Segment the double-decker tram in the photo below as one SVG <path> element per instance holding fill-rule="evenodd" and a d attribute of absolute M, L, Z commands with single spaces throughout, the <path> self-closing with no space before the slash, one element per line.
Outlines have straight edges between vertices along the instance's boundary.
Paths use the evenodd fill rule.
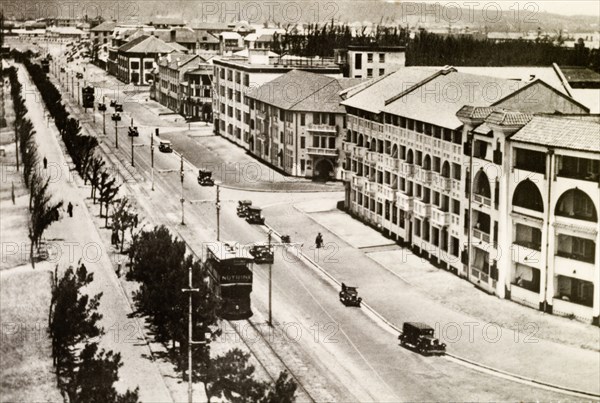
<path fill-rule="evenodd" d="M 212 283 L 215 289 L 216 293 L 221 297 L 222 303 L 219 315 L 221 318 L 229 320 L 240 320 L 250 318 L 253 314 L 251 308 L 251 296 L 253 275 L 252 270 L 252 266 L 254 259 L 247 250 L 237 243 L 225 242 L 215 242 L 207 245 L 204 265 L 212 279 Z"/>

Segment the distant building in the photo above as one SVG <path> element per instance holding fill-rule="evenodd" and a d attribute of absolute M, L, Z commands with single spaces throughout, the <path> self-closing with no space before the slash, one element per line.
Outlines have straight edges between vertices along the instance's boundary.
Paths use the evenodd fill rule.
<path fill-rule="evenodd" d="M 214 90 L 213 113 L 216 133 L 228 139 L 246 149 L 250 149 L 250 128 L 254 127 L 250 120 L 250 108 L 249 99 L 246 95 L 249 90 L 260 86 L 294 69 L 298 69 L 331 76 L 341 78 L 339 67 L 330 60 L 310 58 L 300 58 L 296 60 L 284 61 L 277 57 L 270 57 L 267 49 L 249 49 L 247 57 L 237 56 L 216 58 L 212 60 L 215 67 L 213 80 L 214 84 Z"/>
<path fill-rule="evenodd" d="M 155 98 L 158 102 L 172 110 L 185 116 L 202 117 L 203 111 L 207 111 L 205 104 L 212 105 L 212 73 L 213 67 L 197 54 L 171 53 L 158 59 L 158 74 L 154 88 Z M 212 106 L 207 109 L 212 111 Z"/>
<path fill-rule="evenodd" d="M 339 179 L 341 163 L 340 154 L 342 136 L 345 129 L 345 110 L 339 103 L 341 99 L 339 93 L 347 87 L 358 83 L 356 79 L 336 78 L 300 70 L 293 70 L 248 92 L 250 129 L 248 141 L 250 153 L 294 176 L 314 177 L 326 180 Z"/>
<path fill-rule="evenodd" d="M 196 31 L 202 31 L 207 32 L 214 35 L 217 35 L 222 32 L 233 31 L 234 27 L 226 23 L 216 22 L 203 22 L 199 23 L 191 24 L 191 28 Z"/>
<path fill-rule="evenodd" d="M 346 49 L 337 49 L 335 53 L 336 62 L 341 65 L 345 76 L 351 78 L 373 78 L 380 77 L 397 70 L 405 65 L 405 46 L 385 46 L 371 45 L 369 46 L 350 46 Z"/>
<path fill-rule="evenodd" d="M 110 39 L 115 28 L 117 24 L 115 21 L 106 21 L 90 29 L 90 38 L 92 41 L 92 43 L 96 43 L 101 45 L 104 44 L 110 44 Z"/>
<path fill-rule="evenodd" d="M 174 52 L 187 52 L 187 49 L 175 43 L 167 43 L 156 37 L 147 35 L 143 35 L 119 47 L 116 52 L 117 60 L 109 60 L 109 71 L 119 79 L 126 83 L 134 83 L 140 85 L 148 85 L 153 78 L 152 70 L 157 67 L 156 62 L 159 56 Z"/>

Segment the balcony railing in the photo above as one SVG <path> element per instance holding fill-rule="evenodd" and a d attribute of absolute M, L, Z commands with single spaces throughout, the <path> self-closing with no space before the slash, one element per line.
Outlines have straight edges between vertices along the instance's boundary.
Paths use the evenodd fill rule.
<path fill-rule="evenodd" d="M 487 243 L 490 243 L 490 236 L 489 234 L 477 229 L 473 229 L 473 236 L 474 238 Z"/>
<path fill-rule="evenodd" d="M 406 195 L 405 193 L 401 192 L 397 192 L 397 204 L 399 208 L 405 211 L 411 211 L 413 208 L 413 200 L 414 200 L 413 196 Z"/>
<path fill-rule="evenodd" d="M 481 205 L 484 205 L 488 207 L 491 207 L 491 199 L 487 197 L 477 194 L 473 194 L 473 202 L 477 203 Z"/>
<path fill-rule="evenodd" d="M 394 171 L 399 169 L 399 161 L 398 159 L 393 157 L 385 156 L 384 159 L 384 163 L 386 168 Z"/>
<path fill-rule="evenodd" d="M 333 125 L 323 124 L 309 124 L 308 127 L 308 131 L 324 132 L 333 134 L 337 134 L 338 131 L 337 126 Z"/>
<path fill-rule="evenodd" d="M 401 165 L 401 169 L 405 176 L 409 177 L 413 177 L 414 176 L 416 171 L 416 167 L 415 165 L 411 163 L 403 162 Z"/>
<path fill-rule="evenodd" d="M 367 179 L 365 177 L 356 175 L 352 178 L 352 182 L 355 187 L 361 189 L 365 186 L 365 183 L 367 183 Z"/>
<path fill-rule="evenodd" d="M 438 187 L 443 191 L 450 191 L 452 188 L 452 179 L 447 177 L 443 177 L 439 173 L 436 178 L 436 182 Z"/>
<path fill-rule="evenodd" d="M 355 174 L 353 171 L 349 170 L 342 170 L 341 173 L 341 177 L 342 181 L 350 182 L 354 176 Z"/>
<path fill-rule="evenodd" d="M 342 141 L 342 150 L 346 153 L 352 155 L 353 149 L 355 145 L 353 143 L 344 141 L 343 143 Z"/>
<path fill-rule="evenodd" d="M 392 202 L 396 201 L 396 196 L 397 192 L 391 187 L 388 185 L 379 185 L 379 191 L 380 191 L 383 198 Z"/>
<path fill-rule="evenodd" d="M 420 177 L 421 181 L 425 182 L 426 183 L 431 183 L 433 179 L 433 172 L 429 170 L 423 170 L 425 169 L 421 170 Z"/>
<path fill-rule="evenodd" d="M 315 147 L 308 147 L 307 149 L 307 153 L 311 155 L 327 156 L 331 156 L 334 157 L 338 155 L 340 150 L 336 149 L 325 148 Z"/>
<path fill-rule="evenodd" d="M 414 205 L 414 214 L 423 218 L 429 218 L 431 215 L 431 207 L 432 206 L 427 203 L 417 199 L 415 199 L 413 203 Z"/>
<path fill-rule="evenodd" d="M 354 156 L 360 159 L 364 158 L 366 155 L 367 151 L 366 147 L 356 146 L 354 146 L 353 151 Z"/>
<path fill-rule="evenodd" d="M 451 219 L 451 213 L 449 212 L 444 212 L 436 208 L 434 209 L 433 209 L 431 213 L 431 217 L 432 223 L 436 225 L 441 227 L 450 225 Z"/>

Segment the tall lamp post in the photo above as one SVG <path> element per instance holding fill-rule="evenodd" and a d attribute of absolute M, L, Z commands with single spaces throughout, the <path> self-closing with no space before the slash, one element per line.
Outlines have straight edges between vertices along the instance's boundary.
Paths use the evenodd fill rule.
<path fill-rule="evenodd" d="M 152 187 L 152 191 L 154 191 L 155 190 L 154 185 L 154 135 L 155 134 L 151 133 L 151 149 L 150 147 L 151 155 L 151 171 Z"/>
<path fill-rule="evenodd" d="M 180 198 L 181 204 L 181 215 L 182 213 L 181 220 L 181 224 L 185 226 L 184 213 L 184 200 L 185 202 L 184 195 L 184 169 L 183 154 L 180 154 L 180 168 L 181 188 L 181 200 Z"/>

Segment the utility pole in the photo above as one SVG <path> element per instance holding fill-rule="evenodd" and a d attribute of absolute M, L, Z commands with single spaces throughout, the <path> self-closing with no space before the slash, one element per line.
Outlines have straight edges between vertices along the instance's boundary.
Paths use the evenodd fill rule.
<path fill-rule="evenodd" d="M 216 215 L 217 235 L 217 241 L 220 241 L 220 191 L 219 184 L 216 184 Z"/>
<path fill-rule="evenodd" d="M 181 224 L 185 226 L 184 215 L 184 168 L 183 163 L 184 165 L 183 158 L 183 154 L 180 154 L 180 160 L 181 162 L 180 167 L 181 187 L 181 200 L 180 198 L 181 203 L 181 207 L 182 219 Z"/>
<path fill-rule="evenodd" d="M 269 272 L 268 303 L 269 313 L 268 320 L 268 324 L 271 328 L 273 326 L 272 321 L 272 264 L 270 261 L 269 266 Z M 268 249 L 270 253 L 271 251 L 272 237 L 272 230 L 269 230 L 268 235 Z M 273 259 L 274 257 L 274 252 L 273 254 Z"/>
<path fill-rule="evenodd" d="M 186 292 L 189 293 L 188 321 L 188 402 L 191 403 L 193 402 L 193 393 L 192 356 L 193 332 L 193 302 L 192 293 L 201 291 L 199 288 L 193 288 L 192 275 L 192 268 L 190 265 L 188 270 L 189 274 L 189 284 L 187 289 L 182 289 L 182 292 Z M 203 344 L 206 342 L 199 342 L 198 344 Z"/>
<path fill-rule="evenodd" d="M 134 137 L 130 135 L 131 143 L 131 163 L 132 167 L 135 167 L 134 160 L 134 143 L 133 139 Z"/>
<path fill-rule="evenodd" d="M 155 134 L 151 133 L 151 169 L 152 187 L 152 191 L 154 191 L 155 190 L 154 185 L 154 135 Z"/>
<path fill-rule="evenodd" d="M 115 146 L 117 150 L 119 148 L 118 143 L 118 122 L 119 121 L 115 120 Z"/>
<path fill-rule="evenodd" d="M 74 98 L 74 77 L 72 71 L 71 74 L 71 94 Z"/>
<path fill-rule="evenodd" d="M 106 112 L 106 108 L 105 97 L 103 94 L 103 102 L 102 102 L 104 106 L 102 113 L 103 113 L 103 134 L 106 135 L 106 118 L 105 120 Z"/>
<path fill-rule="evenodd" d="M 80 104 L 80 82 L 78 78 L 77 85 L 77 100 L 79 106 Z"/>

